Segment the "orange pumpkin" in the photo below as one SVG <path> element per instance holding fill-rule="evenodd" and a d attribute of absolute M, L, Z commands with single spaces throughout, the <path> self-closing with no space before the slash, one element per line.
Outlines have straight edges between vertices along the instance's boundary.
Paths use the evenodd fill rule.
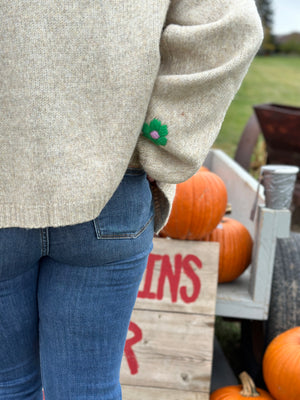
<path fill-rule="evenodd" d="M 254 383 L 250 377 L 246 372 L 242 372 L 239 376 L 242 383 L 242 385 L 237 385 L 229 386 L 222 388 L 220 388 L 213 392 L 210 397 L 210 400 L 252 400 L 255 398 L 261 400 L 274 400 L 269 393 L 262 389 L 256 388 Z"/>
<path fill-rule="evenodd" d="M 201 166 L 199 170 L 201 172 L 208 172 L 209 170 L 207 167 L 203 166 Z"/>
<path fill-rule="evenodd" d="M 208 236 L 203 239 L 206 241 L 220 242 L 219 269 L 218 282 L 220 283 L 232 281 L 242 274 L 242 273 L 249 265 L 251 261 L 253 242 L 251 236 L 245 226 L 235 219 L 227 217 L 223 217 L 222 221 L 218 225 Z"/>
<path fill-rule="evenodd" d="M 265 382 L 271 394 L 278 400 L 300 400 L 300 327 L 294 327 L 282 333 L 273 339 L 267 348 L 263 358 L 263 374 Z"/>
<path fill-rule="evenodd" d="M 200 169 L 197 173 L 185 182 L 177 184 L 176 188 L 176 192 L 171 212 L 168 222 L 161 232 L 161 236 L 168 236 L 175 239 L 190 240 L 199 240 L 214 229 L 224 214 L 226 209 L 227 199 L 227 192 L 226 187 L 222 179 L 212 172 Z"/>

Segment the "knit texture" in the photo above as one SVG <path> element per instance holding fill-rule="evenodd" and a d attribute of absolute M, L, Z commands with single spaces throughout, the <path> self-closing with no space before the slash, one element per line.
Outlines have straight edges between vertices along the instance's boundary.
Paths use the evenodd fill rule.
<path fill-rule="evenodd" d="M 197 171 L 218 134 L 227 109 L 239 87 L 262 40 L 262 30 L 254 0 L 173 0 L 146 0 L 142 1 L 126 0 L 15 0 L 11 2 L 0 0 L 0 227 L 43 228 L 83 223 L 97 217 L 118 186 L 128 165 L 141 167 L 158 182 L 153 191 L 155 202 L 155 231 L 159 230 L 166 223 L 174 196 L 176 183 L 186 180 Z M 160 146 L 142 135 L 143 123 L 149 123 L 156 118 L 168 127 L 167 144 Z"/>

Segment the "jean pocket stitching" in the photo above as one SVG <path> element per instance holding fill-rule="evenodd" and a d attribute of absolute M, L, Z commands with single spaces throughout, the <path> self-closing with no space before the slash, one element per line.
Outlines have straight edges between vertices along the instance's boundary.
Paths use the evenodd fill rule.
<path fill-rule="evenodd" d="M 98 221 L 97 218 L 93 220 L 94 228 L 95 228 L 96 236 L 98 240 L 105 239 L 135 239 L 139 237 L 146 229 L 152 221 L 154 217 L 154 215 L 152 215 L 144 225 L 137 232 L 131 233 L 121 233 L 123 232 L 112 234 L 103 234 L 101 233 L 101 229 Z"/>

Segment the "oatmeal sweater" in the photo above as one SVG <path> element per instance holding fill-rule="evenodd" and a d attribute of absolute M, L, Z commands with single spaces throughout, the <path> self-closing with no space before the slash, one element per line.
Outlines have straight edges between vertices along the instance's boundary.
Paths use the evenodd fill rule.
<path fill-rule="evenodd" d="M 262 30 L 254 0 L 0 0 L 0 227 L 19 227 L 30 228 L 55 227 L 86 222 L 97 217 L 118 186 L 128 165 L 141 168 L 158 183 L 152 187 L 155 203 L 155 231 L 159 231 L 168 218 L 177 183 L 187 180 L 199 169 L 219 131 L 226 112 L 244 77 L 262 39 Z"/>

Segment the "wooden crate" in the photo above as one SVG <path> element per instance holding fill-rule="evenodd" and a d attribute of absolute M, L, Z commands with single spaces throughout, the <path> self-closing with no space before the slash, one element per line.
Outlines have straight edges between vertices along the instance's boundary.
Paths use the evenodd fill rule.
<path fill-rule="evenodd" d="M 124 400 L 149 400 L 155 398 L 162 400 L 208 400 L 209 396 L 213 353 L 213 341 L 219 248 L 218 243 L 208 243 L 154 238 L 154 247 L 148 262 L 131 320 L 123 360 L 121 372 L 121 380 Z"/>
<path fill-rule="evenodd" d="M 271 292 L 273 271 L 276 243 L 277 238 L 289 237 L 291 214 L 289 210 L 275 210 L 264 207 L 264 200 L 263 187 L 260 187 L 256 216 L 254 220 L 250 220 L 250 215 L 255 199 L 258 183 L 253 177 L 222 151 L 213 149 L 208 155 L 205 164 L 209 169 L 219 175 L 225 183 L 228 193 L 228 200 L 232 207 L 232 217 L 240 221 L 247 227 L 254 241 L 251 266 L 235 281 L 218 285 L 216 310 L 216 314 L 220 316 L 264 320 L 268 319 L 269 304 Z"/>

